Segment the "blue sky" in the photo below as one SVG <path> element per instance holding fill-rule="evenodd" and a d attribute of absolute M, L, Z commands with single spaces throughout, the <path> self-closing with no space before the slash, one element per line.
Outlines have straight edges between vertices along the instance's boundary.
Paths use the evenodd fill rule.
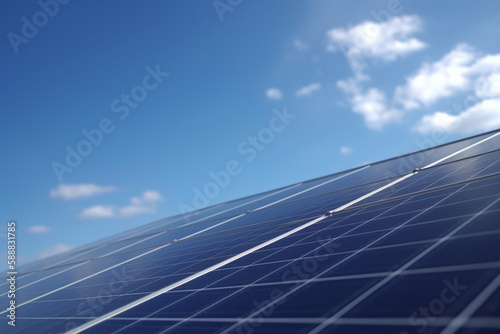
<path fill-rule="evenodd" d="M 5 1 L 0 5 L 2 110 L 1 115 L 2 198 L 0 210 L 5 231 L 8 220 L 17 220 L 19 261 L 27 262 L 203 205 L 210 205 L 310 179 L 500 127 L 500 27 L 497 22 L 500 5 L 497 1 L 373 1 L 367 2 L 329 1 L 210 1 L 69 1 L 44 0 L 38 1 Z"/>

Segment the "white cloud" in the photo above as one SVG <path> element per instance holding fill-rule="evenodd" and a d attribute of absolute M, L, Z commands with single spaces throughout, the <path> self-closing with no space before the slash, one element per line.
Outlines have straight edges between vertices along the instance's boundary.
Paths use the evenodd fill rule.
<path fill-rule="evenodd" d="M 352 148 L 346 146 L 342 146 L 341 148 L 340 146 L 340 150 L 341 154 L 346 155 L 350 154 L 351 152 L 352 154 Z"/>
<path fill-rule="evenodd" d="M 467 45 L 461 44 L 447 54 L 439 61 L 432 63 L 424 63 L 417 73 L 407 79 L 406 85 L 397 87 L 395 93 L 395 100 L 402 104 L 407 109 L 412 109 L 417 108 L 423 105 L 428 106 L 441 98 L 450 96 L 458 92 L 470 89 L 470 82 L 471 66 L 476 58 L 474 50 Z"/>
<path fill-rule="evenodd" d="M 376 59 L 381 59 L 385 61 L 393 61 L 398 58 L 423 49 L 426 47 L 425 43 L 411 36 L 422 29 L 421 19 L 417 16 L 395 16 L 385 22 L 378 23 L 371 21 L 366 21 L 350 28 L 337 28 L 329 30 L 327 34 L 329 41 L 327 49 L 330 51 L 342 51 L 349 61 L 355 72 L 360 73 L 365 65 L 365 59 L 371 58 Z"/>
<path fill-rule="evenodd" d="M 318 90 L 321 88 L 321 84 L 319 83 L 312 83 L 312 84 L 305 86 L 299 89 L 296 93 L 297 96 L 300 97 L 307 96 L 311 95 L 314 91 Z"/>
<path fill-rule="evenodd" d="M 300 51 L 308 49 L 308 45 L 304 43 L 298 39 L 295 39 L 294 42 L 294 47 L 298 50 Z"/>
<path fill-rule="evenodd" d="M 43 234 L 49 232 L 50 228 L 48 226 L 42 225 L 36 225 L 28 227 L 27 232 L 30 234 Z"/>
<path fill-rule="evenodd" d="M 346 81 L 338 81 L 337 84 L 346 94 L 350 95 L 349 101 L 351 105 L 351 109 L 355 112 L 363 116 L 366 126 L 373 130 L 379 130 L 386 125 L 390 123 L 399 121 L 402 116 L 402 112 L 397 109 L 389 107 L 387 105 L 385 94 L 377 88 L 369 88 L 365 94 L 358 84 L 358 80 L 352 78 Z"/>
<path fill-rule="evenodd" d="M 50 248 L 44 250 L 37 255 L 37 259 L 41 259 L 45 258 L 65 252 L 73 248 L 74 247 L 64 244 L 61 243 L 54 246 Z"/>
<path fill-rule="evenodd" d="M 500 90 L 500 54 L 494 55 L 487 55 L 482 57 L 470 46 L 466 44 L 459 44 L 454 49 L 437 61 L 433 63 L 424 63 L 418 71 L 407 79 L 405 85 L 397 87 L 394 96 L 395 101 L 403 105 L 405 109 L 414 109 L 424 106 L 428 106 L 440 99 L 452 96 L 456 93 L 475 90 L 477 97 L 484 98 L 496 96 Z"/>
<path fill-rule="evenodd" d="M 163 198 L 159 192 L 150 190 L 145 192 L 139 197 L 132 197 L 130 200 L 130 204 L 123 207 L 106 205 L 98 205 L 87 208 L 82 211 L 80 215 L 80 219 L 110 218 L 121 218 L 128 217 L 142 213 L 154 213 L 156 208 L 156 203 Z"/>
<path fill-rule="evenodd" d="M 269 88 L 266 92 L 266 96 L 270 99 L 274 100 L 278 100 L 282 99 L 283 95 L 282 91 L 280 89 L 276 88 Z"/>
<path fill-rule="evenodd" d="M 362 84 L 370 79 L 364 72 L 369 59 L 390 62 L 427 47 L 425 43 L 415 38 L 414 34 L 422 30 L 422 24 L 419 16 L 398 16 L 381 23 L 366 21 L 350 28 L 336 28 L 327 32 L 328 40 L 328 50 L 335 52 L 343 52 L 355 72 L 351 78 L 338 81 L 337 85 L 347 96 L 352 111 L 363 116 L 365 124 L 371 129 L 378 130 L 391 123 L 397 122 L 410 110 L 429 106 L 443 98 L 447 98 L 459 93 L 476 93 L 473 99 L 475 105 L 462 106 L 462 110 L 459 114 L 446 111 L 438 111 L 421 119 L 415 128 L 419 132 L 425 133 L 439 128 L 448 132 L 470 132 L 494 128 L 497 123 L 499 111 L 494 109 L 500 97 L 500 54 L 482 55 L 470 46 L 464 43 L 458 45 L 437 61 L 423 63 L 421 67 L 407 78 L 405 83 L 396 87 L 391 99 L 387 99 L 384 91 L 376 87 L 366 88 Z"/>
<path fill-rule="evenodd" d="M 328 51 L 342 51 L 348 60 L 354 72 L 354 76 L 346 80 L 339 80 L 336 85 L 348 95 L 352 111 L 363 116 L 365 124 L 371 129 L 380 130 L 386 125 L 400 120 L 404 113 L 400 109 L 392 107 L 392 101 L 388 102 L 384 92 L 374 87 L 365 90 L 361 87 L 361 83 L 370 79 L 363 73 L 367 59 L 378 59 L 389 62 L 425 48 L 427 44 L 411 36 L 422 29 L 421 19 L 417 16 L 395 16 L 385 22 L 377 23 L 369 20 L 348 29 L 340 28 L 333 29 L 327 32 L 329 40 Z"/>
<path fill-rule="evenodd" d="M 437 131 L 439 132 L 452 133 L 467 133 L 491 130 L 500 127 L 500 98 L 495 99 L 489 99 L 481 101 L 473 106 L 456 115 L 440 111 L 434 113 L 423 117 L 420 122 L 416 125 L 415 130 L 421 133 L 425 134 Z"/>
<path fill-rule="evenodd" d="M 116 209 L 112 206 L 101 205 L 97 205 L 84 209 L 80 215 L 81 220 L 82 219 L 88 219 L 103 218 L 107 218 L 114 217 L 116 213 L 115 214 Z"/>
<path fill-rule="evenodd" d="M 500 70 L 498 73 L 494 73 L 487 76 L 484 76 L 478 79 L 475 84 L 476 89 L 475 90 L 476 97 L 481 98 L 489 98 L 496 97 L 500 96 Z"/>
<path fill-rule="evenodd" d="M 145 191 L 142 195 L 141 197 L 133 197 L 131 200 L 131 204 L 139 206 L 148 203 L 153 203 L 161 199 L 162 198 L 159 192 L 155 191 Z"/>
<path fill-rule="evenodd" d="M 154 203 L 158 201 L 162 198 L 159 192 L 155 191 L 145 191 L 141 197 L 133 197 L 130 201 L 131 205 L 119 208 L 117 211 L 117 215 L 120 217 L 126 217 L 134 215 L 141 213 L 155 213 Z"/>
<path fill-rule="evenodd" d="M 500 54 L 495 54 L 497 55 L 487 55 L 477 60 L 472 69 L 473 72 L 478 73 L 499 72 L 500 72 Z"/>
<path fill-rule="evenodd" d="M 67 184 L 61 183 L 57 188 L 50 190 L 50 196 L 53 198 L 61 198 L 65 200 L 70 200 L 89 197 L 99 194 L 118 190 L 117 188 L 110 186 L 101 186 L 94 184 Z"/>
<path fill-rule="evenodd" d="M 462 92 L 474 92 L 476 96 L 470 96 L 461 104 L 457 105 L 463 108 L 457 113 L 451 112 L 451 108 L 447 111 L 437 111 L 422 118 L 414 128 L 418 132 L 426 134 L 435 131 L 450 133 L 468 133 L 491 130 L 500 126 L 500 54 L 482 56 L 468 44 L 459 44 L 452 50 L 438 61 L 431 63 L 425 63 L 415 74 L 408 78 L 405 85 L 397 87 L 393 98 L 407 109 L 412 109 L 430 105 L 443 98 L 449 97 Z M 475 101 L 475 105 L 465 104 L 466 100 Z"/>
<path fill-rule="evenodd" d="M 392 101 L 387 101 L 384 92 L 376 88 L 362 89 L 361 83 L 370 79 L 361 72 L 357 73 L 351 78 L 337 82 L 338 87 L 348 95 L 352 110 L 364 117 L 365 124 L 370 128 L 377 130 L 390 123 L 399 121 L 408 110 L 424 107 L 428 107 L 440 99 L 464 92 L 475 92 L 475 97 L 468 96 L 467 100 L 476 101 L 474 106 L 467 105 L 462 107 L 460 114 L 441 111 L 426 116 L 419 122 L 415 128 L 419 132 L 426 133 L 438 129 L 448 132 L 458 132 L 465 133 L 494 128 L 490 124 L 495 124 L 499 114 L 490 108 L 500 96 L 500 54 L 482 56 L 471 47 L 466 44 L 459 44 L 439 60 L 432 63 L 425 63 L 412 75 L 406 79 L 406 84 L 395 88 Z M 489 99 L 482 104 L 480 99 Z"/>
<path fill-rule="evenodd" d="M 396 109 L 387 107 L 384 93 L 376 88 L 369 88 L 367 93 L 354 95 L 351 100 L 352 102 L 352 108 L 354 112 L 361 114 L 364 118 L 365 123 L 370 129 L 379 130 L 387 124 L 401 120 L 402 112 Z"/>

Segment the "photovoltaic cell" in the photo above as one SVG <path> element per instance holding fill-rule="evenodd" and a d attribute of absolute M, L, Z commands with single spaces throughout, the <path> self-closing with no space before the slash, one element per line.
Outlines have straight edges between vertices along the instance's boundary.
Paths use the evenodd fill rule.
<path fill-rule="evenodd" d="M 389 160 L 204 209 L 190 215 L 168 218 L 26 267 L 19 280 L 17 327 L 7 329 L 14 333 L 286 333 L 429 333 L 495 332 L 499 330 L 500 243 L 500 137 L 498 130 L 485 134 Z"/>

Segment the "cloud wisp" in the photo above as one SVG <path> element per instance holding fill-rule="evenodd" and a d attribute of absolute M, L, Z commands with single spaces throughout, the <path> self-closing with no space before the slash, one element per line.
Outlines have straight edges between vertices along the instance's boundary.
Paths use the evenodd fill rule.
<path fill-rule="evenodd" d="M 59 198 L 65 200 L 73 200 L 83 198 L 87 198 L 92 197 L 96 195 L 114 191 L 118 190 L 116 187 L 108 186 L 102 186 L 90 183 L 86 184 L 70 184 L 60 183 L 58 187 L 50 191 L 50 196 L 53 198 Z"/>
<path fill-rule="evenodd" d="M 44 234 L 49 232 L 50 230 L 51 229 L 47 226 L 43 225 L 36 225 L 28 227 L 27 232 L 30 234 Z"/>
<path fill-rule="evenodd" d="M 319 83 L 313 83 L 303 87 L 296 91 L 296 96 L 299 97 L 303 97 L 311 95 L 314 92 L 320 89 L 321 88 L 321 84 Z"/>
<path fill-rule="evenodd" d="M 342 146 L 341 148 L 340 146 L 340 150 L 341 154 L 346 155 L 347 155 L 351 154 L 353 150 L 352 149 L 352 148 L 346 146 Z"/>
<path fill-rule="evenodd" d="M 91 206 L 83 210 L 79 216 L 82 220 L 102 218 L 124 218 L 143 213 L 152 213 L 156 212 L 156 203 L 162 199 L 160 192 L 149 190 L 144 192 L 140 197 L 132 197 L 128 205 L 124 206 L 100 205 Z"/>
<path fill-rule="evenodd" d="M 300 40 L 299 39 L 295 39 L 293 43 L 295 48 L 300 51 L 307 50 L 309 48 L 307 44 L 306 44 Z"/>

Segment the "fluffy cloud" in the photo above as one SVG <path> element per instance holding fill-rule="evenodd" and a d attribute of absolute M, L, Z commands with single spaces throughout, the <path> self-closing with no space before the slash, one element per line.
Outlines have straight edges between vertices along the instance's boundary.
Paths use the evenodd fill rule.
<path fill-rule="evenodd" d="M 278 100 L 282 99 L 283 95 L 282 91 L 280 89 L 276 88 L 270 88 L 266 91 L 266 95 L 269 99 L 274 100 Z"/>
<path fill-rule="evenodd" d="M 427 46 L 425 43 L 411 36 L 422 29 L 421 19 L 417 16 L 395 16 L 385 22 L 378 23 L 371 21 L 366 21 L 353 27 L 347 28 L 336 28 L 328 31 L 327 36 L 329 40 L 328 50 L 333 51 L 342 51 L 355 71 L 360 73 L 365 64 L 365 59 L 370 58 L 377 59 L 381 59 L 385 61 L 393 61 L 398 58 L 423 49 Z"/>
<path fill-rule="evenodd" d="M 423 117 L 420 122 L 416 125 L 415 130 L 423 134 L 435 132 L 456 133 L 467 133 L 491 130 L 500 127 L 500 98 L 495 99 L 489 99 L 481 101 L 473 106 L 456 115 L 441 111 Z"/>
<path fill-rule="evenodd" d="M 444 97 L 448 97 L 458 92 L 470 89 L 470 78 L 473 63 L 476 57 L 474 50 L 467 45 L 461 44 L 447 54 L 439 61 L 432 63 L 424 63 L 418 71 L 407 79 L 406 85 L 397 87 L 395 93 L 395 100 L 402 104 L 407 110 L 429 105 Z"/>
<path fill-rule="evenodd" d="M 469 133 L 494 129 L 500 126 L 500 54 L 482 56 L 468 44 L 460 44 L 438 61 L 431 63 L 426 63 L 413 75 L 408 78 L 405 85 L 396 88 L 394 100 L 401 104 L 407 110 L 430 105 L 440 99 L 452 96 L 462 92 L 475 92 L 474 96 L 469 95 L 463 104 L 454 104 L 454 111 L 437 111 L 431 114 L 423 116 L 414 128 L 417 131 L 424 134 L 436 131 L 448 133 Z"/>
<path fill-rule="evenodd" d="M 484 76 L 478 79 L 475 83 L 475 94 L 477 98 L 485 98 L 500 97 L 500 69 L 498 73 L 494 73 L 487 76 Z"/>
<path fill-rule="evenodd" d="M 390 123 L 398 121 L 402 118 L 402 112 L 396 109 L 387 107 L 384 93 L 376 88 L 370 88 L 367 92 L 354 95 L 351 100 L 353 111 L 360 114 L 364 117 L 365 124 L 371 129 L 378 130 Z"/>
<path fill-rule="evenodd" d="M 396 88 L 394 99 L 407 109 L 412 109 L 430 105 L 440 99 L 448 97 L 460 92 L 471 91 L 476 90 L 476 95 L 481 98 L 492 97 L 494 94 L 491 86 L 500 84 L 500 55 L 489 55 L 482 57 L 470 46 L 466 44 L 460 44 L 439 60 L 433 63 L 424 63 L 418 71 L 407 79 L 405 85 Z"/>
<path fill-rule="evenodd" d="M 500 54 L 495 54 L 497 55 L 487 55 L 477 60 L 471 70 L 474 73 L 483 74 L 487 73 L 492 72 L 500 73 Z"/>
<path fill-rule="evenodd" d="M 363 74 L 357 73 L 350 79 L 337 81 L 337 86 L 347 95 L 353 111 L 363 116 L 366 126 L 377 131 L 386 125 L 400 120 L 408 110 L 430 106 L 440 99 L 450 97 L 458 93 L 475 92 L 475 97 L 469 96 L 466 100 L 473 100 L 472 105 L 469 101 L 466 106 L 459 104 L 453 105 L 461 107 L 458 112 L 440 111 L 424 116 L 414 128 L 419 132 L 426 133 L 438 130 L 446 132 L 468 133 L 476 131 L 482 131 L 498 127 L 499 111 L 497 104 L 500 94 L 500 54 L 482 56 L 468 44 L 459 44 L 439 60 L 431 63 L 425 63 L 412 75 L 407 78 L 404 85 L 396 87 L 392 100 L 387 100 L 384 92 L 377 88 L 362 89 L 361 84 L 369 78 Z"/>
<path fill-rule="evenodd" d="M 402 117 L 402 113 L 400 110 L 387 106 L 385 94 L 377 88 L 369 88 L 365 93 L 358 84 L 358 80 L 352 78 L 346 81 L 339 81 L 337 84 L 340 89 L 349 96 L 349 101 L 351 105 L 351 109 L 355 112 L 363 116 L 366 126 L 371 129 L 375 130 L 379 130 L 384 126 L 390 123 L 399 121 Z"/>
<path fill-rule="evenodd" d="M 80 219 L 112 218 L 121 218 L 128 217 L 142 213 L 154 213 L 156 208 L 156 203 L 162 199 L 160 193 L 156 191 L 146 191 L 139 197 L 132 197 L 130 200 L 130 204 L 123 207 L 106 205 L 98 205 L 87 208 L 82 211 L 80 215 Z"/>
<path fill-rule="evenodd" d="M 321 84 L 319 83 L 312 83 L 312 84 L 305 86 L 299 89 L 296 93 L 297 96 L 300 97 L 307 96 L 311 95 L 314 91 L 318 90 L 321 88 Z"/>
<path fill-rule="evenodd" d="M 44 250 L 37 255 L 37 259 L 42 259 L 65 252 L 73 248 L 74 247 L 64 244 L 61 243 L 54 246 L 50 248 Z"/>
<path fill-rule="evenodd" d="M 57 188 L 50 190 L 50 196 L 53 198 L 60 198 L 66 200 L 72 200 L 82 198 L 91 197 L 95 195 L 118 190 L 117 188 L 110 186 L 100 186 L 92 183 L 86 184 L 67 184 L 61 183 Z"/>
<path fill-rule="evenodd" d="M 30 234 L 43 234 L 49 232 L 50 228 L 48 226 L 42 225 L 36 225 L 28 227 L 27 232 Z"/>
<path fill-rule="evenodd" d="M 368 76 L 363 73 L 366 63 L 366 59 L 377 59 L 389 62 L 425 48 L 427 44 L 411 36 L 422 29 L 421 19 L 417 16 L 395 16 L 385 22 L 378 23 L 367 21 L 350 28 L 337 28 L 326 32 L 329 39 L 328 51 L 342 51 L 348 60 L 354 72 L 354 76 L 346 80 L 339 80 L 336 85 L 348 96 L 352 111 L 363 116 L 365 124 L 371 129 L 380 130 L 386 125 L 400 120 L 403 115 L 401 110 L 392 106 L 392 101 L 388 101 L 383 91 L 374 87 L 366 89 L 361 88 L 362 83 L 369 80 Z"/>

